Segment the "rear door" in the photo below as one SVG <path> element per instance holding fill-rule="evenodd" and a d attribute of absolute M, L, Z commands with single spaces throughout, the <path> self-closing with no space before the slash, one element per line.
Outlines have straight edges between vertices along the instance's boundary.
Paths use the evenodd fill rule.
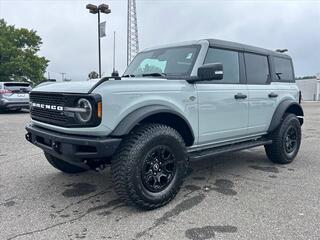
<path fill-rule="evenodd" d="M 276 93 L 277 87 L 271 84 L 270 58 L 266 55 L 263 55 L 251 53 L 244 53 L 245 65 L 246 69 L 247 83 L 249 94 L 249 123 L 248 134 L 252 135 L 264 133 L 266 132 L 268 128 L 276 106 L 278 94 Z"/>
<path fill-rule="evenodd" d="M 205 63 L 222 63 L 223 65 L 224 76 L 222 80 L 210 81 L 202 81 L 197 83 L 196 86 L 198 95 L 199 127 L 199 144 L 223 142 L 245 136 L 247 132 L 248 118 L 248 95 L 247 86 L 243 82 L 243 59 L 241 54 L 237 51 L 217 48 L 209 48 L 205 61 Z"/>

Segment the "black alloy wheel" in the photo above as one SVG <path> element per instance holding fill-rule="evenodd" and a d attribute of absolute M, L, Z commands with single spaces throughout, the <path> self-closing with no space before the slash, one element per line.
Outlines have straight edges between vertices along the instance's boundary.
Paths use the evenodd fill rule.
<path fill-rule="evenodd" d="M 292 126 L 290 126 L 287 130 L 285 134 L 285 142 L 284 146 L 286 153 L 290 154 L 290 153 L 294 152 L 297 146 L 297 129 Z"/>
<path fill-rule="evenodd" d="M 151 149 L 144 160 L 143 166 L 141 174 L 142 183 L 149 191 L 154 192 L 160 192 L 166 188 L 171 182 L 175 175 L 176 171 L 176 164 L 175 157 L 171 149 L 167 146 L 161 146 L 157 146 Z"/>

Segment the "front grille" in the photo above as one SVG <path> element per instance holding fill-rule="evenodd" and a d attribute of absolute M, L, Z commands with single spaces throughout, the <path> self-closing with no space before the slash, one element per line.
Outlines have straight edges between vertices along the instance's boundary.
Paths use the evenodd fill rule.
<path fill-rule="evenodd" d="M 47 123 L 59 125 L 64 125 L 68 120 L 67 116 L 64 115 L 64 112 L 55 110 L 39 108 L 35 107 L 31 107 L 30 111 L 32 119 L 41 121 Z M 47 105 L 62 106 L 62 107 L 66 106 L 66 98 L 63 94 L 41 93 L 31 92 L 30 95 L 30 102 L 35 103 Z"/>
<path fill-rule="evenodd" d="M 65 101 L 65 96 L 61 94 L 52 94 L 40 93 L 32 92 L 30 95 L 30 101 L 42 104 L 57 105 L 63 105 L 64 107 Z"/>

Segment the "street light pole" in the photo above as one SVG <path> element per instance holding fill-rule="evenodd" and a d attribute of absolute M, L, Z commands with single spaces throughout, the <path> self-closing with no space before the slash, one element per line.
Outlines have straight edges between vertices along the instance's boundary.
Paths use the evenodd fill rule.
<path fill-rule="evenodd" d="M 86 5 L 86 7 L 89 11 L 90 13 L 94 14 L 98 14 L 98 45 L 99 69 L 99 78 L 101 78 L 101 42 L 100 37 L 101 39 L 100 21 L 100 12 L 103 13 L 107 14 L 111 13 L 111 9 L 109 9 L 109 6 L 105 4 L 102 4 L 98 6 L 91 4 Z"/>

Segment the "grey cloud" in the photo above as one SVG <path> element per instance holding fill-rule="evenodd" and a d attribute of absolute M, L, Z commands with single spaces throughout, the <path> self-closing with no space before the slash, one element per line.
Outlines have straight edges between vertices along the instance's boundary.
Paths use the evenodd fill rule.
<path fill-rule="evenodd" d="M 270 49 L 287 48 L 295 63 L 296 75 L 310 75 L 320 71 L 320 2 L 314 1 L 207 1 L 196 0 L 174 1 L 137 0 L 138 21 L 140 44 L 141 49 L 156 45 L 187 40 L 207 38 L 217 38 L 250 44 Z M 37 30 L 44 43 L 40 52 L 51 61 L 48 70 L 52 72 L 66 72 L 71 79 L 85 80 L 89 71 L 97 69 L 97 18 L 86 11 L 85 6 L 89 1 L 34 1 L 0 0 L 0 14 L 8 23 Z M 122 72 L 126 65 L 126 1 L 122 0 L 106 1 L 111 7 L 113 13 L 102 18 L 107 21 L 107 38 L 102 38 L 102 48 L 103 70 L 107 76 L 112 72 L 112 31 L 117 31 L 117 67 Z M 98 4 L 104 1 L 90 1 L 90 3 Z M 60 78 L 59 74 L 55 73 L 53 77 Z"/>

